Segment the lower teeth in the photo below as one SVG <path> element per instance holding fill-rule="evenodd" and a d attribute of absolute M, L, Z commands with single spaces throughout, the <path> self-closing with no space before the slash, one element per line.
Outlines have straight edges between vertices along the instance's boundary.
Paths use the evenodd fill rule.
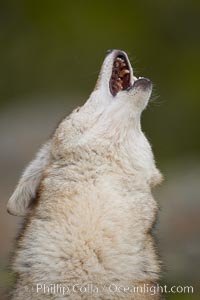
<path fill-rule="evenodd" d="M 125 69 L 121 70 L 123 71 L 120 71 L 119 75 L 121 75 L 119 76 L 123 78 L 125 75 L 130 73 L 129 70 Z"/>

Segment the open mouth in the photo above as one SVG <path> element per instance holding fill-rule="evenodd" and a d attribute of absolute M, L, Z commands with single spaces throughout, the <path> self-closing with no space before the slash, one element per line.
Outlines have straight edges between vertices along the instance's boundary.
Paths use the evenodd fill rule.
<path fill-rule="evenodd" d="M 112 74 L 110 80 L 110 91 L 113 96 L 115 96 L 119 91 L 126 90 L 131 87 L 131 73 L 130 68 L 128 62 L 126 58 L 123 54 L 120 54 L 116 56 L 113 63 Z"/>
<path fill-rule="evenodd" d="M 126 56 L 123 52 L 119 50 L 116 55 L 114 59 L 112 68 L 112 72 L 109 84 L 110 88 L 110 91 L 113 96 L 117 95 L 118 92 L 123 91 L 127 91 L 131 89 L 132 88 L 138 88 L 138 87 L 144 91 L 150 88 L 151 88 L 152 84 L 150 80 L 146 78 L 142 77 L 137 78 L 133 76 L 131 66 Z"/>

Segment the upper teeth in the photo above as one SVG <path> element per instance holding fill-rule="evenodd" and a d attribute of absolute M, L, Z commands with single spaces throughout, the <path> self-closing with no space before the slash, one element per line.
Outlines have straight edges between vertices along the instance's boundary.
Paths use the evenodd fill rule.
<path fill-rule="evenodd" d="M 118 57 L 117 57 L 116 61 L 118 61 L 123 62 L 124 60 Z"/>

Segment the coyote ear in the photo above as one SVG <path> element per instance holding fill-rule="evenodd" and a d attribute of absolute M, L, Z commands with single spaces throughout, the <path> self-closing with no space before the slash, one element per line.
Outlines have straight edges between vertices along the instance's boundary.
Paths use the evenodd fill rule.
<path fill-rule="evenodd" d="M 31 182 L 19 182 L 18 187 L 17 185 L 16 189 L 8 201 L 7 205 L 7 209 L 8 213 L 17 216 L 25 216 L 29 208 L 32 201 L 33 201 L 35 192 L 34 189 L 35 185 L 31 185 L 34 183 L 30 181 Z"/>
<path fill-rule="evenodd" d="M 41 181 L 43 173 L 45 169 L 48 165 L 50 161 L 51 153 L 50 148 L 51 150 L 51 141 L 48 141 L 40 150 L 37 154 L 35 158 L 28 166 L 24 172 L 13 194 L 8 201 L 7 206 L 7 210 L 10 214 L 18 216 L 23 216 L 27 213 L 30 208 L 31 204 L 35 197 L 37 192 L 38 187 Z"/>

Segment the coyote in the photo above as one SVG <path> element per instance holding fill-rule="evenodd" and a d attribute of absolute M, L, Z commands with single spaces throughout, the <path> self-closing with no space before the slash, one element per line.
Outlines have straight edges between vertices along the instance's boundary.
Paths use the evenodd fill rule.
<path fill-rule="evenodd" d="M 159 292 L 153 293 L 160 273 L 160 264 L 157 257 L 151 230 L 156 218 L 158 207 L 151 193 L 152 187 L 161 182 L 162 176 L 156 167 L 151 147 L 141 129 L 140 120 L 141 114 L 147 105 L 152 89 L 151 81 L 143 77 L 136 78 L 126 53 L 120 50 L 109 50 L 104 61 L 94 90 L 84 105 L 76 109 L 60 123 L 52 137 L 39 151 L 34 160 L 28 165 L 8 203 L 8 213 L 19 216 L 25 216 L 25 222 L 18 239 L 12 266 L 17 278 L 11 298 L 17 300 L 54 299 L 101 299 L 105 300 L 118 299 L 160 299 Z"/>

